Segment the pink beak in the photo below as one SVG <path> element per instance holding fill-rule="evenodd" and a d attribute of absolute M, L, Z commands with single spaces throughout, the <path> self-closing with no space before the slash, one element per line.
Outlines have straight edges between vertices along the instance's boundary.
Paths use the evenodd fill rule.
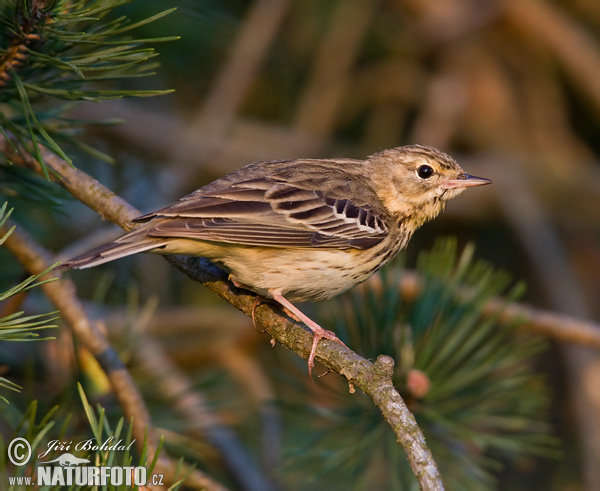
<path fill-rule="evenodd" d="M 489 179 L 474 176 L 467 174 L 461 174 L 457 179 L 449 180 L 442 183 L 441 186 L 445 189 L 450 189 L 477 186 L 490 184 L 493 182 Z"/>

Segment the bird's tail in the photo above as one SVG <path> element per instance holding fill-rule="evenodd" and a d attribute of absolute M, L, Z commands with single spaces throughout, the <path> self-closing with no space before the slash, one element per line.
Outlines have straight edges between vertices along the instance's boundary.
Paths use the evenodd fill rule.
<path fill-rule="evenodd" d="M 85 269 L 106 263 L 130 255 L 163 247 L 167 244 L 168 240 L 149 237 L 145 234 L 144 226 L 128 233 L 112 242 L 100 246 L 74 258 L 61 264 L 57 269 Z"/>

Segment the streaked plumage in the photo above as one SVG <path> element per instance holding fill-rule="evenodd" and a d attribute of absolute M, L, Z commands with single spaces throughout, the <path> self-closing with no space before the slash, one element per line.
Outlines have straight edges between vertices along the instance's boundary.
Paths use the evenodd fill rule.
<path fill-rule="evenodd" d="M 318 340 L 324 337 L 338 341 L 334 334 L 324 330 L 294 307 L 290 302 L 325 299 L 338 294 L 365 280 L 395 256 L 408 242 L 415 229 L 441 212 L 447 200 L 457 195 L 468 186 L 486 184 L 491 181 L 467 175 L 451 157 L 430 147 L 414 145 L 382 151 L 363 161 L 346 159 L 308 159 L 254 163 L 209 184 L 186 196 L 173 205 L 138 218 L 139 227 L 118 239 L 67 262 L 64 267 L 83 269 L 143 251 L 165 254 L 183 254 L 207 257 L 228 272 L 232 280 L 264 297 L 275 299 L 303 320 L 315 333 L 309 364 L 311 369 Z"/>

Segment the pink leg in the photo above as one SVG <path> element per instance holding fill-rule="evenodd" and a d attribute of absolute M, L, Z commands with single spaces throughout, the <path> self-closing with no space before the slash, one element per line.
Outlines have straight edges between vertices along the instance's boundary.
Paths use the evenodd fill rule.
<path fill-rule="evenodd" d="M 293 314 L 313 331 L 313 341 L 310 353 L 308 359 L 308 366 L 309 374 L 312 380 L 312 369 L 314 366 L 314 362 L 318 341 L 321 339 L 326 339 L 337 342 L 343 346 L 347 346 L 332 332 L 324 329 L 302 312 L 280 294 L 272 292 L 273 299 L 279 303 Z"/>

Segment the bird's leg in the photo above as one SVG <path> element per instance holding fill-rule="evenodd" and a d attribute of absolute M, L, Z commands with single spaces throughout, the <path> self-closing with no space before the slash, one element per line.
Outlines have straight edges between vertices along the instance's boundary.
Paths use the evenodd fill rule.
<path fill-rule="evenodd" d="M 332 332 L 323 328 L 303 313 L 290 302 L 278 293 L 271 292 L 274 300 L 283 306 L 287 310 L 309 327 L 313 333 L 313 340 L 312 345 L 308 359 L 308 367 L 309 375 L 312 380 L 312 369 L 314 366 L 314 362 L 318 341 L 321 339 L 326 339 L 337 342 L 343 346 L 347 346 Z"/>

